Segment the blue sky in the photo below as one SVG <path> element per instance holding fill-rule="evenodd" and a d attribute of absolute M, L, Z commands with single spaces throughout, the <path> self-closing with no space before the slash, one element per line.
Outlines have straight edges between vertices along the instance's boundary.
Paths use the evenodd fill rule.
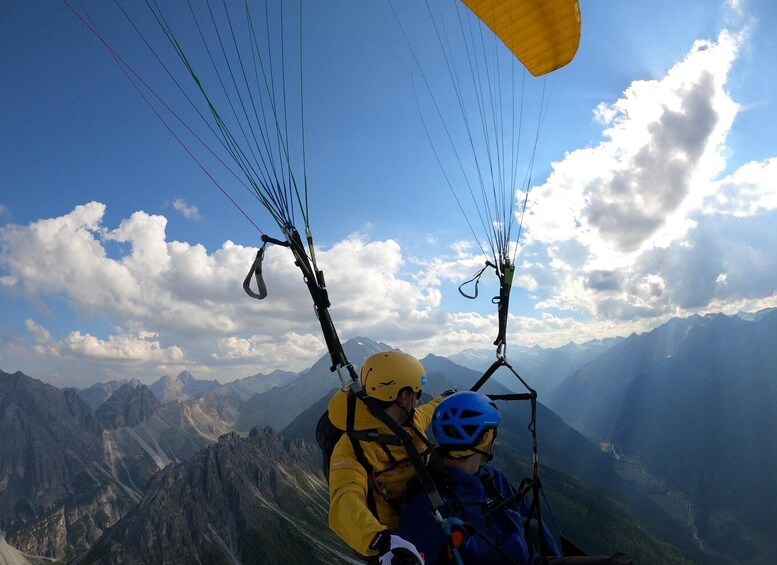
<path fill-rule="evenodd" d="M 97 39 L 62 2 L 4 2 L 0 30 L 0 282 L 0 366 L 64 386 L 132 376 L 148 381 L 186 369 L 200 377 L 227 380 L 279 368 L 304 369 L 325 351 L 302 279 L 285 250 L 270 248 L 265 267 L 271 297 L 256 304 L 239 287 L 259 243 L 259 235 L 203 173 L 148 108 Z M 511 306 L 508 344 L 553 346 L 649 330 L 672 316 L 760 309 L 777 303 L 777 249 L 772 243 L 777 217 L 777 135 L 774 100 L 777 8 L 770 1 L 598 2 L 582 0 L 582 40 L 575 61 L 527 90 L 528 109 L 544 84 L 550 93 L 535 160 Z M 484 263 L 433 154 L 420 116 L 433 128 L 432 140 L 451 174 L 453 166 L 420 76 L 391 12 L 394 6 L 439 100 L 448 96 L 419 2 L 335 0 L 305 3 L 305 120 L 312 226 L 333 302 L 332 314 L 342 339 L 365 334 L 420 356 L 490 348 L 496 331 L 494 275 L 484 274 L 479 300 L 467 301 L 455 289 Z M 165 95 L 164 80 L 106 3 L 91 3 L 101 31 Z M 257 203 L 246 203 L 245 210 L 268 234 L 281 235 Z"/>

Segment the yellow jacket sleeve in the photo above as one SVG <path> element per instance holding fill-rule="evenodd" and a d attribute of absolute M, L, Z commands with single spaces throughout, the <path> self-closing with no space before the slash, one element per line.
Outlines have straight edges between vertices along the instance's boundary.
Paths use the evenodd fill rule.
<path fill-rule="evenodd" d="M 368 547 L 378 533 L 386 529 L 369 510 L 367 503 L 367 472 L 358 461 L 348 436 L 344 434 L 337 443 L 333 451 L 330 464 L 330 477 L 329 482 L 330 496 L 329 527 L 351 547 L 362 555 L 368 556 L 378 554 Z"/>
<path fill-rule="evenodd" d="M 431 423 L 433 412 L 443 399 L 443 396 L 439 396 L 418 407 L 415 409 L 414 423 L 417 429 L 421 431 L 426 431 Z"/>

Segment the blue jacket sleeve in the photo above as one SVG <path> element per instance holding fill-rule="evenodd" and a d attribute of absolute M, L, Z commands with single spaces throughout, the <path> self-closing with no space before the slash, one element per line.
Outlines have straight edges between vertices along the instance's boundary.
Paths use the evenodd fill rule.
<path fill-rule="evenodd" d="M 404 539 L 414 544 L 418 551 L 424 555 L 426 563 L 435 565 L 445 550 L 447 541 L 444 532 L 431 513 L 431 504 L 426 495 L 422 493 L 409 500 L 401 517 L 397 534 Z M 444 562 L 443 558 L 438 561 Z"/>
<path fill-rule="evenodd" d="M 535 552 L 534 558 L 537 562 L 542 556 L 560 556 L 561 552 L 556 541 L 547 526 L 547 522 L 543 518 L 542 525 L 543 535 L 541 552 Z M 500 469 L 489 466 L 488 470 L 492 477 L 493 482 L 496 487 L 503 496 L 507 497 L 515 495 L 518 491 Z M 521 499 L 518 505 L 519 512 L 525 519 L 531 511 L 531 500 L 527 495 Z M 532 531 L 533 537 L 537 538 L 538 534 L 537 528 L 536 515 L 532 515 Z M 535 539 L 538 544 L 539 539 Z"/>

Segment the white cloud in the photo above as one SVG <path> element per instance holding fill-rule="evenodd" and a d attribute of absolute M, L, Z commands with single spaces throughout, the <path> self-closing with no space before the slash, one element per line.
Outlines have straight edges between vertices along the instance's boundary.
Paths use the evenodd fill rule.
<path fill-rule="evenodd" d="M 688 55 L 658 80 L 633 82 L 617 102 L 597 106 L 595 119 L 604 126 L 602 143 L 574 151 L 554 165 L 549 179 L 531 192 L 526 245 L 522 252 L 527 280 L 519 278 L 515 282 L 538 293 L 537 309 L 569 310 L 587 314 L 588 324 L 611 319 L 617 323 L 645 319 L 658 323 L 668 315 L 699 310 L 720 303 L 724 293 L 732 296 L 742 294 L 755 301 L 776 295 L 777 286 L 765 272 L 773 263 L 773 253 L 765 239 L 755 239 L 748 233 L 771 221 L 769 214 L 777 205 L 777 164 L 774 159 L 745 165 L 719 181 L 729 152 L 725 142 L 739 108 L 726 89 L 727 77 L 746 35 L 723 31 L 715 41 L 697 41 Z M 731 216 L 749 220 L 740 222 L 723 220 Z M 744 260 L 759 261 L 749 267 Z"/>
<path fill-rule="evenodd" d="M 95 202 L 77 207 L 65 216 L 39 220 L 26 226 L 7 226 L 0 229 L 3 251 L 0 264 L 8 273 L 3 279 L 9 290 L 41 302 L 60 296 L 82 317 L 97 318 L 133 330 L 110 336 L 94 336 L 75 331 L 49 348 L 50 354 L 80 354 L 85 358 L 109 360 L 133 359 L 144 362 L 231 365 L 248 374 L 280 367 L 302 370 L 325 351 L 319 328 L 310 297 L 291 255 L 285 248 L 269 247 L 263 269 L 270 296 L 262 302 L 253 301 L 242 292 L 242 280 L 257 251 L 228 241 L 211 254 L 201 245 L 166 240 L 166 218 L 139 211 L 122 221 L 116 230 L 103 225 L 106 205 Z M 389 339 L 405 332 L 428 333 L 438 326 L 432 313 L 440 304 L 439 282 L 424 279 L 417 265 L 408 265 L 396 241 L 368 241 L 354 235 L 328 249 L 318 249 L 319 267 L 325 269 L 332 300 L 332 315 L 342 336 L 364 334 Z M 112 257 L 109 243 L 120 242 L 126 252 Z"/>
<path fill-rule="evenodd" d="M 743 0 L 726 0 L 726 5 L 733 11 L 736 16 L 742 16 L 744 11 L 743 8 Z"/>
<path fill-rule="evenodd" d="M 588 263 L 612 264 L 613 260 L 625 265 L 641 250 L 682 237 L 689 227 L 686 217 L 712 189 L 710 181 L 723 168 L 722 145 L 738 108 L 724 88 L 727 74 L 736 56 L 741 38 L 724 31 L 716 42 L 698 41 L 685 59 L 676 65 L 660 80 L 634 82 L 616 103 L 598 106 L 596 118 L 606 125 L 605 140 L 593 147 L 574 151 L 553 166 L 553 173 L 545 184 L 532 190 L 527 227 L 530 239 L 550 244 L 575 239 L 584 243 L 590 255 Z"/>
<path fill-rule="evenodd" d="M 323 339 L 317 335 L 302 335 L 290 332 L 279 336 L 259 336 L 255 335 L 248 338 L 240 338 L 233 336 L 224 339 L 219 343 L 217 352 L 211 355 L 216 361 L 227 361 L 231 363 L 238 361 L 244 364 L 261 362 L 264 366 L 273 367 L 284 367 L 288 360 L 301 357 L 306 359 L 310 357 L 311 352 L 323 352 L 326 347 Z"/>
<path fill-rule="evenodd" d="M 777 157 L 769 159 L 764 162 L 751 162 L 744 165 L 734 172 L 717 183 L 717 189 L 714 194 L 707 197 L 704 202 L 703 213 L 710 215 L 718 214 L 726 216 L 745 217 L 753 216 L 766 211 L 777 209 Z"/>
<path fill-rule="evenodd" d="M 163 347 L 156 338 L 158 334 L 151 332 L 143 332 L 136 335 L 111 335 L 104 340 L 88 334 L 83 334 L 77 330 L 69 334 L 66 338 L 56 345 L 60 353 L 98 361 L 102 360 L 148 364 L 171 363 L 176 363 L 184 361 L 182 350 L 176 346 Z"/>
<path fill-rule="evenodd" d="M 661 79 L 634 82 L 617 101 L 598 105 L 593 118 L 602 126 L 602 142 L 569 152 L 553 169 L 545 183 L 531 191 L 524 244 L 518 255 L 513 304 L 530 302 L 536 316 L 510 316 L 508 344 L 555 346 L 649 329 L 672 316 L 693 312 L 749 310 L 777 304 L 777 246 L 771 244 L 777 217 L 777 157 L 746 164 L 724 175 L 729 150 L 724 143 L 739 109 L 725 85 L 745 36 L 724 32 L 714 41 L 701 41 Z M 167 218 L 138 211 L 115 226 L 105 226 L 106 205 L 91 201 L 59 217 L 0 227 L 0 284 L 9 296 L 25 296 L 51 317 L 66 304 L 82 318 L 117 327 L 107 335 L 78 331 L 78 320 L 57 335 L 62 319 L 46 328 L 31 319 L 26 322 L 29 341 L 0 352 L 4 358 L 47 357 L 62 363 L 79 358 L 123 377 L 127 367 L 154 375 L 186 368 L 219 378 L 242 376 L 279 368 L 302 370 L 325 352 L 309 294 L 288 249 L 268 247 L 263 270 L 270 296 L 261 302 L 251 300 L 241 291 L 242 280 L 257 250 L 228 241 L 210 252 L 201 244 L 167 240 Z M 468 311 L 483 305 L 456 306 L 460 311 L 446 311 L 442 296 L 484 267 L 480 248 L 467 241 L 451 242 L 445 255 L 432 258 L 407 257 L 397 239 L 372 240 L 370 226 L 316 253 L 332 299 L 331 314 L 342 339 L 364 334 L 418 355 L 455 353 L 463 349 L 488 347 L 497 333 L 496 308 L 486 314 Z M 173 205 L 184 215 L 197 211 L 182 200 Z M 494 284 L 490 269 L 482 280 Z"/>
<path fill-rule="evenodd" d="M 27 319 L 24 325 L 33 338 L 33 343 L 29 345 L 17 344 L 11 349 L 15 357 L 26 356 L 35 356 L 53 361 L 58 365 L 65 363 L 86 367 L 93 373 L 96 366 L 109 374 L 123 375 L 129 370 L 133 371 L 133 375 L 158 375 L 166 369 L 181 370 L 187 367 L 183 351 L 176 345 L 163 346 L 157 333 L 142 330 L 132 331 L 119 329 L 104 339 L 79 331 L 72 331 L 61 340 L 55 340 L 48 329 L 31 319 Z"/>
<path fill-rule="evenodd" d="M 197 207 L 198 206 L 190 205 L 183 199 L 179 198 L 174 200 L 172 204 L 174 209 L 182 214 L 185 218 L 197 220 L 201 219 L 201 215 Z"/>

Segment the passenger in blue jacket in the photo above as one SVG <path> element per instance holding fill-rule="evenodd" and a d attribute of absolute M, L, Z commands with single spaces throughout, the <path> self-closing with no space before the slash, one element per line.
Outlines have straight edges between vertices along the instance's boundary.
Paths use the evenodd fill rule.
<path fill-rule="evenodd" d="M 468 390 L 451 395 L 443 400 L 433 414 L 432 427 L 439 445 L 429 465 L 429 470 L 445 502 L 444 517 L 458 519 L 463 523 L 453 537 L 447 536 L 431 515 L 429 499 L 422 494 L 408 499 L 406 508 L 401 517 L 398 535 L 412 543 L 425 557 L 426 565 L 457 563 L 455 552 L 463 564 L 500 564 L 507 563 L 530 564 L 539 562 L 542 556 L 554 556 L 560 553 L 553 537 L 543 524 L 541 537 L 535 519 L 529 523 L 529 532 L 525 532 L 524 524 L 531 511 L 531 501 L 525 496 L 517 496 L 517 490 L 499 469 L 487 464 L 493 457 L 492 452 L 501 416 L 494 402 L 484 395 Z M 459 544 L 456 550 L 452 549 L 452 538 Z"/>

